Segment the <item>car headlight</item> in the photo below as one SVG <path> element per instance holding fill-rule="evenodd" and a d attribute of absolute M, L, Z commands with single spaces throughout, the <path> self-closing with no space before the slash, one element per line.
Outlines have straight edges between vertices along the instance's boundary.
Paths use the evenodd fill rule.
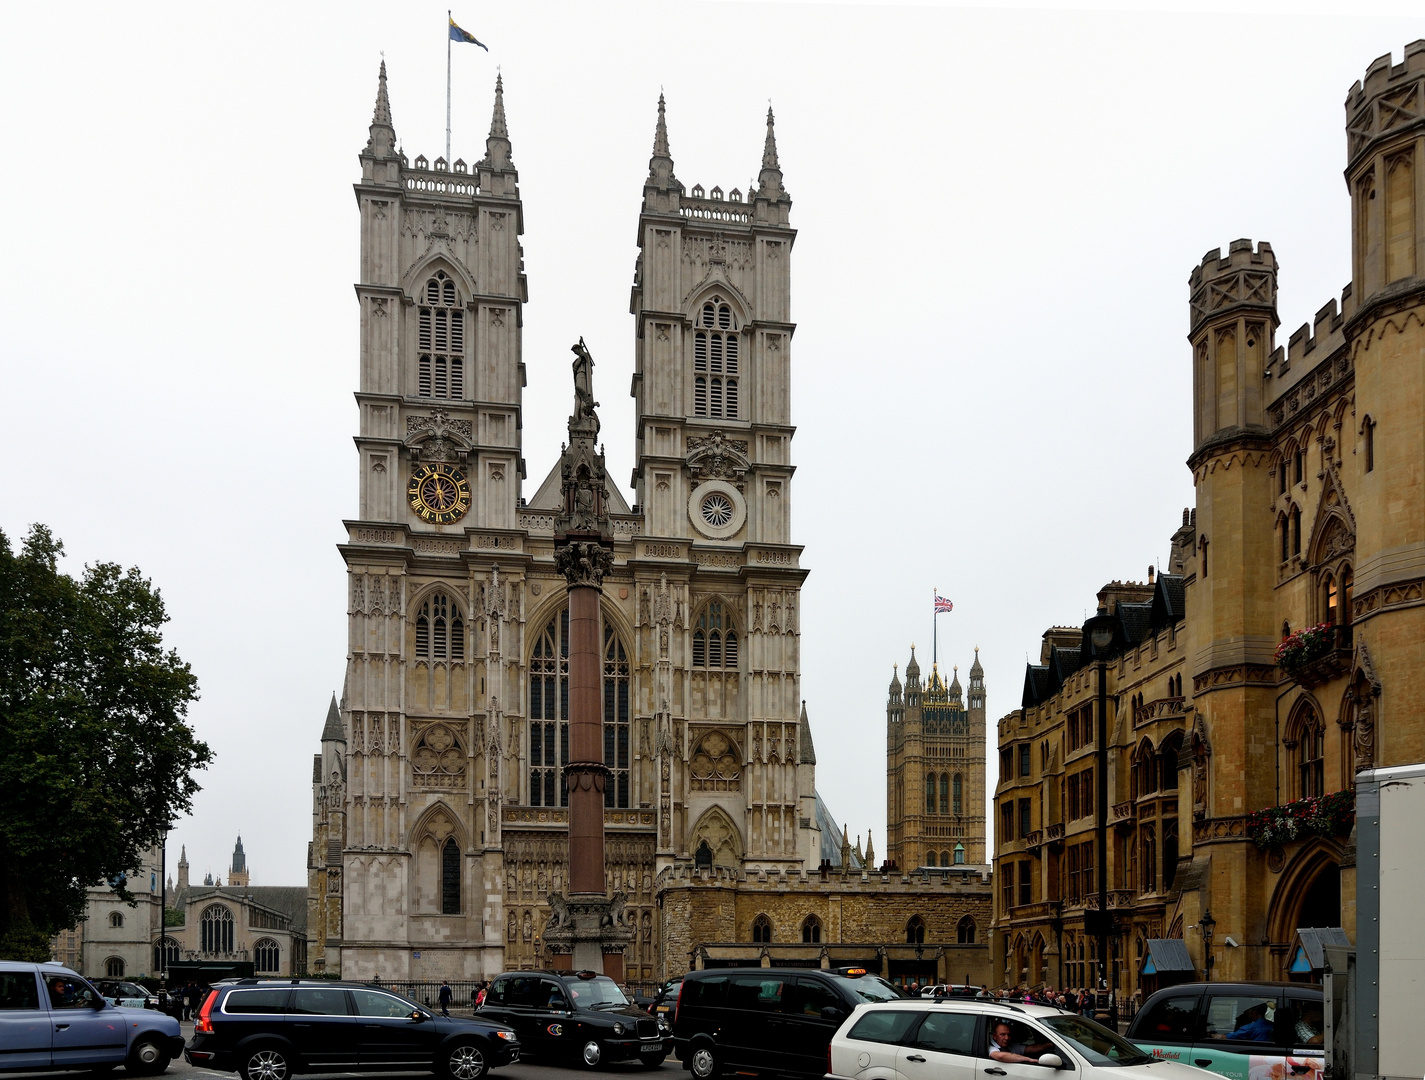
<path fill-rule="evenodd" d="M 615 1022 L 613 1026 L 613 1032 L 616 1036 L 620 1036 L 624 1034 L 625 1029 L 623 1023 Z"/>
<path fill-rule="evenodd" d="M 665 1030 L 669 1030 L 669 1025 L 667 1021 L 664 1017 L 661 1016 L 657 1018 L 660 1029 Z"/>
<path fill-rule="evenodd" d="M 515 1032 L 512 1030 L 505 1030 L 501 1029 L 496 1031 L 495 1034 L 498 1038 L 510 1041 L 516 1041 L 517 1037 Z"/>

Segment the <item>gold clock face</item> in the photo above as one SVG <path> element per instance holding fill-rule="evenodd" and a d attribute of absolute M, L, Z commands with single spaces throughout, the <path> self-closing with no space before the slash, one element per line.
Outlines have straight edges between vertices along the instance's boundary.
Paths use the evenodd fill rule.
<path fill-rule="evenodd" d="M 408 485 L 408 499 L 413 510 L 424 520 L 431 523 L 446 524 L 457 521 L 467 513 L 470 505 L 470 490 L 468 482 L 462 471 L 448 464 L 434 464 L 420 467 L 414 473 Z"/>

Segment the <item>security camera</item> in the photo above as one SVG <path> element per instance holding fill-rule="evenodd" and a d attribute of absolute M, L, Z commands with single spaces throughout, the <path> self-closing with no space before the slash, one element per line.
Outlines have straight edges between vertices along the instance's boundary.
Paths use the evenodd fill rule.
<path fill-rule="evenodd" d="M 1230 936 L 1226 936 L 1224 939 L 1226 946 L 1232 948 L 1236 948 L 1241 947 L 1239 942 Z"/>

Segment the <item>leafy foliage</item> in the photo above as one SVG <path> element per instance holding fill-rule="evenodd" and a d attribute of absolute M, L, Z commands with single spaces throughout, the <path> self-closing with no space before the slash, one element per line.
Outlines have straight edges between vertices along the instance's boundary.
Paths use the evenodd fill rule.
<path fill-rule="evenodd" d="M 122 877 L 190 806 L 198 785 L 191 773 L 210 762 L 211 752 L 186 723 L 188 705 L 197 699 L 197 679 L 175 651 L 163 649 L 160 628 L 168 620 L 159 592 L 134 568 L 124 571 L 111 562 L 88 566 L 79 580 L 58 571 L 64 546 L 43 526 L 35 525 L 17 553 L 0 531 L 0 949 L 34 951 L 36 941 L 75 923 L 82 912 L 86 888 L 112 881 L 121 898 L 130 898 Z"/>
<path fill-rule="evenodd" d="M 1342 790 L 1321 796 L 1305 798 L 1249 814 L 1246 821 L 1246 833 L 1261 849 L 1312 836 L 1332 837 L 1349 833 L 1355 813 L 1354 791 Z"/>

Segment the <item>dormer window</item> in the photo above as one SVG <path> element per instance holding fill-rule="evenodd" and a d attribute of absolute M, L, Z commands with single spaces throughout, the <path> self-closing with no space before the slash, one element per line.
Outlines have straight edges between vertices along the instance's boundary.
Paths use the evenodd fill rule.
<path fill-rule="evenodd" d="M 721 296 L 714 296 L 704 303 L 696 319 L 694 334 L 694 412 L 695 416 L 736 419 L 739 415 L 739 339 L 731 307 Z"/>
<path fill-rule="evenodd" d="M 695 184 L 692 189 L 692 197 L 697 198 L 705 198 L 705 190 L 701 184 Z"/>
<path fill-rule="evenodd" d="M 450 399 L 463 398 L 463 364 L 464 356 L 463 311 L 456 285 L 444 271 L 439 271 L 425 285 L 418 317 L 418 393 L 420 397 Z"/>

